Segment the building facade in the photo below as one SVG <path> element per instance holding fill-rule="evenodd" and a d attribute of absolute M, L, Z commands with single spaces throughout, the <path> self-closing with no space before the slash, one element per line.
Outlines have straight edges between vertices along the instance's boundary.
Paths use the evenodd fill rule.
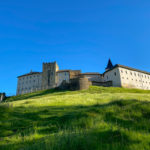
<path fill-rule="evenodd" d="M 110 69 L 107 69 L 106 73 L 105 71 L 103 75 L 103 80 L 102 80 L 103 82 L 112 81 L 112 86 L 116 87 L 133 88 L 139 89 L 150 90 L 150 73 L 145 71 L 143 71 L 129 67 L 122 65 L 118 64 L 114 66 Z"/>
<path fill-rule="evenodd" d="M 81 70 L 59 70 L 59 67 L 56 62 L 47 63 L 43 63 L 43 71 L 41 72 L 31 72 L 27 74 L 22 75 L 18 77 L 17 90 L 17 95 L 19 95 L 34 92 L 40 90 L 49 89 L 57 87 L 64 85 L 64 83 L 75 85 L 75 82 L 84 81 L 81 85 L 84 87 L 83 84 L 84 83 L 91 85 L 93 82 L 93 85 L 106 86 L 120 87 L 131 88 L 136 88 L 141 89 L 150 90 L 150 73 L 129 67 L 121 65 L 118 64 L 113 66 L 111 60 L 109 60 L 106 68 L 104 73 L 103 74 L 97 73 L 81 73 Z M 86 81 L 87 78 L 89 82 Z M 89 86 L 84 86 L 87 87 Z"/>
<path fill-rule="evenodd" d="M 57 71 L 57 77 L 56 75 L 57 79 L 57 87 L 61 85 L 64 80 L 67 84 L 68 83 L 71 81 L 69 80 L 75 78 L 79 77 L 79 76 L 81 72 L 80 70 L 61 70 Z"/>
<path fill-rule="evenodd" d="M 17 95 L 18 95 L 34 92 L 40 90 L 41 90 L 42 82 L 42 73 L 40 72 L 32 72 L 32 71 L 29 73 L 18 77 L 17 90 Z"/>
<path fill-rule="evenodd" d="M 90 72 L 91 73 L 83 73 L 79 75 L 82 77 L 88 78 L 89 81 L 94 82 L 92 81 L 101 82 L 103 78 L 102 79 L 102 74 L 98 73 L 94 73 Z"/>
<path fill-rule="evenodd" d="M 19 95 L 23 94 L 30 93 L 41 90 L 50 89 L 58 87 L 62 84 L 63 80 L 64 81 L 68 83 L 70 82 L 70 79 L 77 78 L 81 72 L 80 70 L 59 70 L 59 67 L 56 62 L 52 62 L 50 63 L 43 63 L 43 71 L 41 72 L 32 72 L 19 76 L 18 77 L 17 90 L 16 94 Z"/>

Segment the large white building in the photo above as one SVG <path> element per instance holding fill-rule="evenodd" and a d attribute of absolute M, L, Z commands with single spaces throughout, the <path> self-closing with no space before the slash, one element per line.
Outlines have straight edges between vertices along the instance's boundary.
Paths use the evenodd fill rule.
<path fill-rule="evenodd" d="M 59 70 L 59 68 L 56 62 L 51 62 L 53 63 L 43 63 L 43 72 L 32 72 L 19 76 L 18 77 L 17 90 L 16 94 L 19 95 L 23 94 L 30 93 L 41 90 L 55 88 L 55 87 L 59 87 L 64 80 L 67 83 L 69 83 L 70 79 L 77 78 L 81 72 L 80 70 Z"/>
<path fill-rule="evenodd" d="M 141 89 L 150 90 L 150 73 L 148 72 L 143 71 L 129 67 L 117 64 L 118 65 L 116 65 L 111 69 L 106 71 L 103 75 L 103 79 L 104 83 L 106 81 L 112 81 L 112 86 L 119 87 L 132 88 L 136 88 Z"/>
<path fill-rule="evenodd" d="M 42 73 L 40 72 L 33 72 L 31 71 L 30 73 L 22 75 L 18 77 L 17 91 L 17 95 L 26 94 L 24 93 L 29 93 L 39 90 L 41 90 L 42 80 Z"/>
<path fill-rule="evenodd" d="M 62 84 L 63 81 L 67 82 L 65 83 L 70 83 L 71 79 L 78 78 L 87 78 L 93 85 L 110 86 L 119 87 L 132 88 L 136 88 L 141 89 L 150 90 L 150 74 L 149 72 L 143 71 L 129 67 L 121 65 L 118 64 L 113 66 L 111 62 L 111 60 L 110 59 L 104 73 L 103 74 L 97 73 L 83 73 L 82 74 L 80 70 L 59 70 L 59 68 L 56 62 L 50 63 L 43 63 L 43 72 L 31 72 L 27 74 L 22 75 L 18 77 L 17 94 L 18 95 L 22 94 L 29 93 L 40 90 L 53 88 L 58 87 Z"/>

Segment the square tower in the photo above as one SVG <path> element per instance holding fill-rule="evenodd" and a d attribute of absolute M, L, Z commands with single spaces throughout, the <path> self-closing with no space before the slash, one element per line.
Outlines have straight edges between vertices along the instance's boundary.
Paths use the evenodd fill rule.
<path fill-rule="evenodd" d="M 53 63 L 43 63 L 43 67 L 42 80 L 42 88 L 45 89 L 49 89 L 57 87 L 56 86 L 56 81 L 57 83 L 56 79 L 57 81 L 56 77 L 56 73 L 59 69 L 59 68 L 56 62 L 51 62 Z"/>

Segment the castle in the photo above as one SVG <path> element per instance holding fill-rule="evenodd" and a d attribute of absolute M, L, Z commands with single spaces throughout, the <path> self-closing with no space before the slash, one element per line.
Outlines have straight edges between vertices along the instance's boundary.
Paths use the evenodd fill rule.
<path fill-rule="evenodd" d="M 103 74 L 97 73 L 81 73 L 81 70 L 59 70 L 59 67 L 56 62 L 47 63 L 43 63 L 43 71 L 41 72 L 32 72 L 19 76 L 18 75 L 17 91 L 17 95 L 34 92 L 37 91 L 46 89 L 50 89 L 58 87 L 63 88 L 69 88 L 74 90 L 87 89 L 90 85 L 105 86 L 121 87 L 130 88 L 136 88 L 141 89 L 150 90 L 150 73 L 129 67 L 125 66 L 119 64 L 113 65 L 110 59 L 109 60 L 107 66 L 104 73 Z"/>

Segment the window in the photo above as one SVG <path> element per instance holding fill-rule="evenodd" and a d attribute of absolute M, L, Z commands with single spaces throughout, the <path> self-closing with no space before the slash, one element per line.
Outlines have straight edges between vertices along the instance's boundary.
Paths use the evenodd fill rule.
<path fill-rule="evenodd" d="M 136 73 L 133 74 L 136 76 Z"/>
<path fill-rule="evenodd" d="M 116 76 L 116 72 L 114 72 L 115 77 Z"/>
<path fill-rule="evenodd" d="M 123 73 L 123 70 L 121 70 L 121 73 Z"/>
<path fill-rule="evenodd" d="M 128 74 L 127 70 L 126 73 L 127 74 Z"/>
<path fill-rule="evenodd" d="M 129 73 L 132 75 L 132 72 Z"/>
<path fill-rule="evenodd" d="M 108 75 L 107 78 L 108 80 Z"/>

